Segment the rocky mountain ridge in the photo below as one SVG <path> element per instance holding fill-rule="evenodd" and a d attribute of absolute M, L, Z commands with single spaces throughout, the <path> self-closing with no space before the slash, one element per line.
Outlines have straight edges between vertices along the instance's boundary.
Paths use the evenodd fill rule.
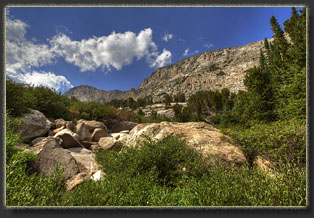
<path fill-rule="evenodd" d="M 263 39 L 243 46 L 226 48 L 217 50 L 207 51 L 201 54 L 184 59 L 171 65 L 159 68 L 147 78 L 143 80 L 142 84 L 136 89 L 131 89 L 126 91 L 115 90 L 109 91 L 100 90 L 89 86 L 79 86 L 71 89 L 64 93 L 65 96 L 73 96 L 82 101 L 89 101 L 106 102 L 115 99 L 126 99 L 130 97 L 136 99 L 151 95 L 154 102 L 162 101 L 164 94 L 174 95 L 178 93 L 184 93 L 187 99 L 198 91 L 205 90 L 220 90 L 227 87 L 232 92 L 236 92 L 246 89 L 243 82 L 245 75 L 245 71 L 257 65 L 259 61 L 260 50 L 264 48 Z"/>

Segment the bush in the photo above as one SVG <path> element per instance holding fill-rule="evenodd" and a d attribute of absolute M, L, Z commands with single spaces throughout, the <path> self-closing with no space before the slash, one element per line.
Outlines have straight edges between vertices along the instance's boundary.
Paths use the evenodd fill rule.
<path fill-rule="evenodd" d="M 236 126 L 229 129 L 229 134 L 234 140 L 238 144 L 239 144 L 249 160 L 253 160 L 256 155 L 261 155 L 266 156 L 270 159 L 275 162 L 294 163 L 300 167 L 304 167 L 306 163 L 306 126 L 304 122 L 293 119 L 289 121 L 279 121 L 267 124 L 256 124 L 247 129 L 239 126 Z"/>
<path fill-rule="evenodd" d="M 20 125 L 22 121 L 22 119 L 11 117 L 7 111 L 6 116 L 6 160 L 10 160 L 11 157 L 14 153 L 14 146 L 22 142 L 22 141 L 19 136 L 16 132 L 17 129 Z"/>
<path fill-rule="evenodd" d="M 215 64 L 211 64 L 213 65 L 210 65 L 209 69 L 210 71 L 214 71 L 220 68 Z"/>
<path fill-rule="evenodd" d="M 10 157 L 7 161 L 6 168 L 6 205 L 9 206 L 57 206 L 61 205 L 62 200 L 65 190 L 65 180 L 63 179 L 62 172 L 57 169 L 55 174 L 51 176 L 44 176 L 42 173 L 38 174 L 34 173 L 29 175 L 27 168 L 29 161 L 36 157 L 30 153 L 26 152 L 17 152 Z"/>
<path fill-rule="evenodd" d="M 156 142 L 148 139 L 143 143 L 133 148 L 123 147 L 120 152 L 108 151 L 97 153 L 97 160 L 106 174 L 102 181 L 95 182 L 90 180 L 86 181 L 64 196 L 64 205 L 79 206 L 295 206 L 306 205 L 306 170 L 287 164 L 281 164 L 281 175 L 276 179 L 268 178 L 264 172 L 255 167 L 251 168 L 244 166 L 236 168 L 221 164 L 209 167 L 206 163 L 206 159 L 202 159 L 193 149 L 189 148 L 181 138 L 172 136 Z"/>

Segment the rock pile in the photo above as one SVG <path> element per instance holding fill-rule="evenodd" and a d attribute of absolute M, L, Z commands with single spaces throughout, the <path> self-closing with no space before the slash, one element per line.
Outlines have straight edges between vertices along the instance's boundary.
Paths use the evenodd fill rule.
<path fill-rule="evenodd" d="M 95 159 L 95 154 L 91 151 L 106 149 L 112 149 L 117 143 L 117 137 L 112 137 L 109 132 L 110 132 L 104 123 L 96 121 L 79 120 L 75 125 L 73 121 L 66 121 L 62 119 L 55 120 L 46 118 L 43 113 L 33 110 L 28 114 L 24 114 L 24 120 L 19 130 L 23 142 L 29 144 L 29 147 L 25 149 L 41 158 L 32 161 L 31 165 L 34 170 L 42 172 L 46 175 L 50 175 L 54 173 L 58 164 L 63 169 L 65 178 L 68 179 L 68 190 L 72 189 L 86 179 L 93 178 L 100 179 L 104 173 L 100 171 Z M 136 125 L 136 122 L 128 125 L 120 125 L 118 128 L 125 132 L 124 126 L 128 131 Z"/>
<path fill-rule="evenodd" d="M 192 122 L 182 123 L 174 122 L 146 123 L 138 124 L 130 122 L 121 122 L 121 125 L 115 124 L 113 129 L 108 129 L 104 123 L 96 121 L 79 120 L 76 124 L 71 121 L 66 121 L 62 119 L 52 120 L 48 120 L 41 112 L 31 109 L 31 113 L 24 116 L 25 119 L 21 127 L 20 132 L 25 143 L 29 145 L 25 150 L 39 156 L 39 158 L 31 162 L 32 169 L 45 174 L 50 175 L 54 173 L 57 166 L 64 170 L 64 175 L 67 180 L 67 190 L 69 191 L 82 182 L 87 179 L 99 180 L 106 174 L 99 167 L 95 160 L 95 152 L 105 149 L 113 149 L 118 145 L 133 147 L 143 139 L 143 133 L 154 140 L 160 140 L 169 135 L 176 135 L 181 134 L 186 140 L 187 144 L 195 149 L 202 155 L 210 155 L 213 165 L 216 161 L 232 163 L 236 165 L 245 165 L 248 163 L 241 149 L 234 145 L 221 139 L 222 133 L 210 125 L 203 122 Z M 262 169 L 270 167 L 269 163 L 258 159 L 256 165 Z M 22 149 L 18 145 L 16 149 Z"/>

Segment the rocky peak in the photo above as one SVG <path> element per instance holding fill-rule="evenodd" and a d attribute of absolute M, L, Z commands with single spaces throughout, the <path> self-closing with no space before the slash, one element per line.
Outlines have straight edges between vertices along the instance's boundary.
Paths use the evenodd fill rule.
<path fill-rule="evenodd" d="M 260 49 L 264 49 L 263 40 L 242 46 L 236 47 L 232 47 L 204 52 L 204 53 L 184 59 L 176 63 L 158 69 L 147 78 L 143 80 L 142 84 L 136 89 L 132 89 L 128 91 L 122 91 L 118 90 L 106 91 L 101 90 L 88 86 L 81 86 L 73 88 L 65 93 L 66 96 L 74 96 L 81 101 L 92 101 L 105 102 L 114 99 L 126 99 L 130 97 L 137 99 L 151 94 L 154 102 L 162 101 L 164 94 L 174 95 L 181 92 L 188 98 L 198 91 L 205 90 L 220 90 L 227 87 L 232 92 L 237 92 L 246 89 L 243 82 L 245 75 L 245 71 L 259 64 Z"/>

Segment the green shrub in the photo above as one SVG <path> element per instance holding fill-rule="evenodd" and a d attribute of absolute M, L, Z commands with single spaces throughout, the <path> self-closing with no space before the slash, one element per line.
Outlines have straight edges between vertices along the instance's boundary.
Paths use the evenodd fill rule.
<path fill-rule="evenodd" d="M 215 64 L 211 64 L 213 65 L 210 65 L 209 69 L 210 71 L 214 71 L 220 68 Z"/>
<path fill-rule="evenodd" d="M 268 157 L 272 160 L 276 162 L 288 162 L 297 164 L 299 166 L 305 166 L 306 162 L 306 127 L 305 122 L 293 119 L 288 121 L 279 121 L 271 123 L 265 124 L 257 124 L 253 125 L 249 128 L 245 128 L 238 126 L 233 127 L 229 129 L 229 133 L 236 143 L 238 143 L 247 156 L 249 160 L 253 160 L 256 155 L 263 155 Z"/>
<path fill-rule="evenodd" d="M 22 141 L 19 136 L 16 132 L 17 129 L 20 125 L 23 119 L 11 117 L 8 113 L 7 111 L 6 113 L 6 160 L 9 160 L 14 153 L 14 146 L 22 142 Z"/>
<path fill-rule="evenodd" d="M 217 73 L 218 76 L 222 76 L 226 74 L 225 73 L 224 71 L 221 71 Z"/>

